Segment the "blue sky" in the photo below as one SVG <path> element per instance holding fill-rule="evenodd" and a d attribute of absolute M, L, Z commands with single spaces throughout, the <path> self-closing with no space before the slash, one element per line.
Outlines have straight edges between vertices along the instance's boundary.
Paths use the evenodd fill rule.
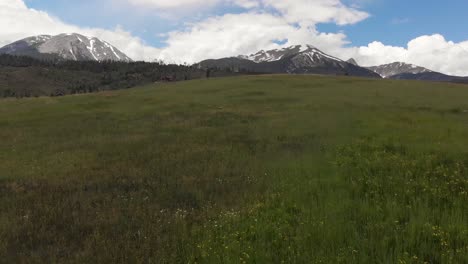
<path fill-rule="evenodd" d="M 120 9 L 107 4 L 105 1 L 85 0 L 75 1 L 77 0 L 29 0 L 27 6 L 35 9 L 47 11 L 47 13 L 60 19 L 64 22 L 85 27 L 97 27 L 101 28 L 112 29 L 119 25 L 132 32 L 132 34 L 140 37 L 152 44 L 159 47 L 163 45 L 162 40 L 159 34 L 174 30 L 181 26 L 182 21 L 168 20 L 162 18 L 156 14 L 152 15 L 145 12 L 141 12 L 137 9 L 133 10 Z"/>
<path fill-rule="evenodd" d="M 422 35 L 428 35 L 436 33 L 442 34 L 448 39 L 458 42 L 468 39 L 468 31 L 466 28 L 468 21 L 467 13 L 468 7 L 468 1 L 464 0 L 450 0 L 444 1 L 422 0 L 368 0 L 367 4 L 363 4 L 363 9 L 371 14 L 371 17 L 355 25 L 347 26 L 343 28 L 354 45 L 365 45 L 372 41 L 377 40 L 389 45 L 395 45 L 400 46 L 405 45 L 410 40 Z M 325 30 L 333 30 L 334 26 L 326 25 L 322 27 Z"/>
<path fill-rule="evenodd" d="M 398 46 L 404 46 L 410 40 L 422 35 L 427 35 L 438 33 L 453 41 L 458 42 L 468 39 L 468 31 L 466 27 L 468 23 L 468 18 L 466 13 L 468 9 L 468 1 L 464 0 L 433 1 L 413 0 L 370 0 L 354 1 L 350 0 L 343 3 L 355 4 L 370 14 L 369 18 L 353 25 L 338 26 L 332 23 L 323 23 L 316 25 L 320 32 L 335 32 L 344 31 L 352 45 L 366 45 L 371 42 L 377 40 L 389 45 Z M 184 16 L 177 18 L 165 19 L 160 16 L 156 10 L 149 12 L 140 12 L 136 10 L 124 10 L 112 7 L 106 1 L 84 0 L 79 1 L 73 0 L 27 0 L 29 7 L 45 11 L 65 22 L 86 27 L 98 27 L 111 29 L 118 25 L 158 47 L 164 46 L 164 38 L 158 35 L 182 28 L 185 22 L 198 20 L 213 15 L 220 15 L 226 13 L 238 13 L 244 10 L 240 8 L 227 7 L 215 8 L 208 11 L 197 13 L 198 17 Z"/>
<path fill-rule="evenodd" d="M 0 0 L 0 47 L 22 38 L 42 34 L 79 33 L 100 38 L 110 43 L 135 60 L 151 61 L 156 60 L 179 63 L 193 63 L 206 59 L 251 54 L 263 49 L 274 49 L 297 44 L 307 44 L 312 45 L 331 55 L 346 60 L 353 57 L 360 65 L 369 66 L 397 62 L 411 63 L 444 73 L 468 76 L 468 18 L 465 13 L 468 8 L 468 0 L 429 1 L 417 0 L 98 0 Z"/>

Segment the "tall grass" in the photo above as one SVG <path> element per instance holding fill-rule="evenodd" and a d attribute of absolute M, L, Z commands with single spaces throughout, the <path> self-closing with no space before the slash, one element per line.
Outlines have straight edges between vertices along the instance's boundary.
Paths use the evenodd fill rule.
<path fill-rule="evenodd" d="M 461 85 L 306 76 L 253 76 L 188 82 L 91 95 L 0 101 L 0 237 L 0 255 L 3 262 L 132 263 L 468 263 L 468 118 L 467 87 Z"/>

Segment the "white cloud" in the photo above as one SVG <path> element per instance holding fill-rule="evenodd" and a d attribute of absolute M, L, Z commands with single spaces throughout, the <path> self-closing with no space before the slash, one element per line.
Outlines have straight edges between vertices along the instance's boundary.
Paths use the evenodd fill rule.
<path fill-rule="evenodd" d="M 258 7 L 261 0 L 113 0 L 116 1 L 125 1 L 133 5 L 145 8 L 149 8 L 174 11 L 174 9 L 191 9 L 195 8 L 202 9 L 206 9 L 207 7 L 211 7 L 217 4 L 231 4 L 246 8 L 251 8 Z"/>
<path fill-rule="evenodd" d="M 249 54 L 257 51 L 261 49 L 272 49 L 295 44 L 299 44 L 312 43 L 318 47 L 327 51 L 335 50 L 346 44 L 345 35 L 340 33 L 336 34 L 326 34 L 317 32 L 314 27 L 308 27 L 296 26 L 287 22 L 284 17 L 263 13 L 246 13 L 242 14 L 228 14 L 223 16 L 211 18 L 192 25 L 187 31 L 178 31 L 169 33 L 167 43 L 167 47 L 162 51 L 161 56 L 163 60 L 175 60 L 178 62 L 196 62 L 208 58 L 217 58 L 242 54 Z M 286 43 L 282 45 L 275 44 L 279 40 L 283 40 L 287 39 Z"/>
<path fill-rule="evenodd" d="M 211 7 L 216 4 L 223 1 L 221 0 L 125 0 L 129 3 L 135 6 L 154 9 L 165 10 L 171 10 L 172 12 L 177 11 L 176 9 L 188 10 L 189 9 L 205 9 Z"/>
<path fill-rule="evenodd" d="M 140 39 L 119 27 L 112 30 L 108 30 L 97 28 L 84 28 L 62 22 L 60 19 L 51 16 L 45 12 L 32 9 L 27 7 L 23 0 L 0 0 L 0 45 L 7 44 L 19 39 L 33 35 L 42 34 L 58 34 L 66 32 L 75 32 L 98 37 L 113 44 L 133 59 L 153 60 L 157 58 L 180 63 L 186 62 L 191 63 L 207 58 L 218 57 L 248 53 L 263 49 L 278 47 L 274 40 L 288 39 L 287 45 L 299 43 L 311 43 L 327 50 L 336 49 L 341 45 L 345 44 L 345 37 L 342 33 L 334 34 L 328 34 L 318 33 L 315 29 L 315 22 L 341 21 L 338 23 L 353 23 L 365 18 L 365 13 L 345 6 L 338 0 L 317 0 L 313 1 L 291 0 L 290 4 L 282 4 L 282 0 L 148 0 L 111 0 L 115 1 L 125 1 L 147 7 L 162 8 L 182 8 L 188 5 L 195 6 L 205 6 L 209 4 L 221 3 L 243 7 L 252 11 L 241 14 L 228 14 L 218 17 L 209 18 L 193 24 L 188 25 L 186 30 L 167 33 L 167 47 L 161 50 L 147 45 Z M 311 11 L 307 16 L 300 15 L 297 6 L 301 6 Z M 274 8 L 278 10 L 279 14 L 275 15 L 265 12 L 264 7 Z M 293 19 L 296 15 L 300 19 Z"/>
<path fill-rule="evenodd" d="M 290 0 L 286 1 L 280 0 L 262 0 L 263 4 L 268 7 L 271 7 L 281 12 L 288 21 L 294 23 L 302 23 L 313 24 L 327 22 L 334 22 L 340 25 L 353 24 L 366 19 L 369 15 L 365 12 L 356 9 L 345 5 L 339 0 Z"/>
<path fill-rule="evenodd" d="M 344 5 L 341 0 L 251 0 L 113 0 L 116 1 L 126 1 L 133 5 L 145 8 L 151 8 L 180 13 L 180 9 L 205 9 L 217 5 L 233 5 L 249 9 L 264 7 L 262 9 L 270 8 L 280 13 L 291 23 L 307 23 L 330 22 L 334 22 L 340 25 L 351 24 L 361 21 L 369 16 L 366 12 L 360 11 L 355 8 Z M 167 17 L 167 14 L 162 15 Z"/>
<path fill-rule="evenodd" d="M 341 51 L 349 57 L 354 57 L 360 64 L 369 66 L 401 61 L 418 65 L 437 71 L 448 74 L 464 76 L 468 76 L 468 41 L 456 43 L 452 41 L 447 41 L 441 34 L 436 34 L 418 37 L 412 40 L 408 43 L 407 47 L 399 47 L 387 46 L 380 42 L 374 42 L 366 46 L 348 49 Z"/>
<path fill-rule="evenodd" d="M 186 30 L 170 32 L 167 39 L 167 46 L 161 53 L 161 59 L 192 63 L 208 58 L 216 58 L 256 52 L 260 49 L 278 48 L 277 40 L 288 40 L 283 46 L 298 44 L 312 44 L 328 52 L 336 51 L 346 44 L 346 36 L 341 33 L 332 33 L 326 34 L 317 32 L 315 25 L 319 23 L 332 22 L 339 24 L 352 24 L 369 17 L 367 13 L 345 5 L 339 0 L 223 0 L 219 1 L 247 8 L 249 11 L 239 14 L 226 14 L 222 16 L 208 18 L 197 23 L 190 24 Z"/>
<path fill-rule="evenodd" d="M 255 8 L 260 6 L 260 4 L 258 0 L 231 0 L 231 4 L 232 4 L 248 9 Z"/>
<path fill-rule="evenodd" d="M 205 8 L 209 5 L 234 5 L 247 9 L 243 14 L 228 14 L 212 17 L 190 24 L 186 24 L 186 28 L 166 33 L 166 47 L 159 49 L 144 43 L 144 41 L 118 26 L 112 30 L 96 28 L 85 28 L 65 23 L 45 12 L 28 8 L 22 0 L 0 0 L 0 45 L 4 45 L 25 37 L 40 34 L 57 34 L 67 32 L 75 32 L 98 37 L 111 43 L 134 59 L 143 60 L 163 59 L 170 62 L 191 63 L 206 59 L 253 53 L 261 49 L 272 49 L 297 44 L 311 44 L 326 52 L 343 59 L 354 58 L 362 65 L 367 66 L 401 61 L 420 65 L 436 71 L 456 75 L 468 75 L 468 41 L 455 43 L 438 34 L 418 37 L 410 41 L 406 47 L 389 46 L 377 41 L 361 47 L 350 47 L 345 33 L 321 33 L 316 30 L 316 23 L 330 22 L 338 24 L 354 24 L 370 16 L 356 7 L 344 5 L 340 0 L 188 0 L 108 0 L 112 1 L 132 1 L 140 6 L 165 9 L 164 13 L 169 15 L 171 9 L 179 9 L 189 6 L 193 8 Z M 282 45 L 277 44 L 279 40 L 288 40 Z"/>
<path fill-rule="evenodd" d="M 159 50 L 146 44 L 140 39 L 131 35 L 131 33 L 124 30 L 118 26 L 113 30 L 109 30 L 97 28 L 83 28 L 65 23 L 59 19 L 51 16 L 45 12 L 29 8 L 25 4 L 23 0 L 0 0 L 0 46 L 5 45 L 17 40 L 27 37 L 40 34 L 47 34 L 54 35 L 67 32 L 75 32 L 90 36 L 94 36 L 109 42 L 121 50 L 133 59 L 146 59 L 150 60 L 159 56 Z"/>

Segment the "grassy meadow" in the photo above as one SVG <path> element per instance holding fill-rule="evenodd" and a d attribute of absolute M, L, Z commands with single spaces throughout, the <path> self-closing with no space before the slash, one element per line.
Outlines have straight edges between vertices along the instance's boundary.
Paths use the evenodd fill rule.
<path fill-rule="evenodd" d="M 0 100 L 0 263 L 468 263 L 468 86 L 454 84 L 311 76 L 282 76 L 278 75 L 212 79 L 153 85 L 126 90 L 74 96 Z"/>

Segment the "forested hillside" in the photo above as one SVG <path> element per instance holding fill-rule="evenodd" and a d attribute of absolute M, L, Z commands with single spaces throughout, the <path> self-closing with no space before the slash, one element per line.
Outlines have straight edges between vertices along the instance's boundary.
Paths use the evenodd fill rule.
<path fill-rule="evenodd" d="M 70 94 L 86 93 L 107 90 L 123 89 L 154 82 L 170 82 L 220 76 L 233 75 L 227 71 L 212 71 L 208 72 L 191 66 L 181 65 L 169 65 L 158 62 L 151 63 L 145 62 L 134 62 L 130 63 L 122 62 L 70 61 L 58 60 L 53 57 L 46 57 L 42 60 L 22 56 L 0 55 L 0 97 L 13 97 L 58 96 Z"/>

